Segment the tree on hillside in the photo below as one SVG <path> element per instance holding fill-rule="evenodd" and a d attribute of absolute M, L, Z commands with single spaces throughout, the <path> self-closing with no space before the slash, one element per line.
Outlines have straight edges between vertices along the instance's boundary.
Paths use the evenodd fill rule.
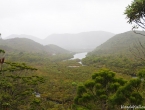
<path fill-rule="evenodd" d="M 38 70 L 35 68 L 30 67 L 23 63 L 19 63 L 9 62 L 4 61 L 4 56 L 5 52 L 4 50 L 0 50 L 0 56 L 1 54 L 0 61 L 0 67 L 1 65 L 0 74 L 0 106 L 1 110 L 23 110 L 21 109 L 25 110 L 30 108 L 31 107 L 31 103 L 35 102 L 35 97 L 36 99 L 34 92 L 37 92 L 37 86 L 41 83 L 43 83 L 43 78 L 36 75 L 34 75 L 32 71 Z M 39 110 L 41 110 L 40 108 Z"/>
<path fill-rule="evenodd" d="M 143 90 L 142 92 L 141 90 L 142 86 L 142 82 L 140 78 L 136 78 L 138 79 L 133 79 L 129 80 L 126 84 L 118 89 L 114 95 L 112 95 L 112 98 L 111 96 L 109 101 L 112 106 L 112 110 L 116 110 L 116 108 L 119 109 L 124 109 L 120 107 L 122 106 L 120 105 L 143 105 L 143 101 L 144 99 L 142 95 Z"/>
<path fill-rule="evenodd" d="M 127 20 L 128 18 L 128 23 L 130 24 L 134 23 L 137 25 L 133 26 L 132 30 L 137 34 L 139 34 L 145 36 L 145 33 L 143 32 L 138 32 L 134 30 L 139 28 L 139 27 L 143 29 L 144 31 L 145 29 L 145 0 L 134 0 L 131 4 L 127 6 L 124 15 L 125 13 Z M 132 50 L 131 48 L 130 51 L 136 58 L 142 60 L 140 61 L 145 61 L 145 48 L 139 40 L 138 43 L 137 42 L 134 46 L 136 47 Z"/>
<path fill-rule="evenodd" d="M 140 34 L 145 36 L 145 34 L 136 32 L 134 29 L 138 29 L 136 28 L 141 27 L 144 31 L 145 29 L 145 0 L 135 0 L 130 4 L 132 5 L 128 5 L 128 8 L 127 6 L 124 14 L 126 15 L 126 16 L 128 20 L 128 23 L 132 24 L 133 23 L 134 23 L 136 24 L 137 25 L 132 28 L 133 29 L 135 33 Z"/>
<path fill-rule="evenodd" d="M 124 85 L 125 83 L 126 82 L 122 79 L 115 78 L 115 73 L 111 71 L 106 69 L 103 69 L 98 72 L 93 74 L 92 76 L 92 80 L 86 82 L 84 85 L 78 86 L 77 97 L 75 99 L 75 104 L 82 106 L 90 110 L 96 110 L 96 107 L 99 110 L 106 110 L 110 108 L 109 99 L 117 90 L 119 87 Z"/>
<path fill-rule="evenodd" d="M 142 83 L 141 79 L 135 79 L 128 81 L 126 81 L 121 78 L 117 78 L 115 77 L 115 73 L 107 69 L 103 69 L 92 75 L 92 80 L 86 81 L 84 85 L 78 86 L 77 95 L 74 101 L 75 101 L 75 104 L 79 106 L 75 107 L 82 107 L 83 109 L 84 110 L 117 110 L 121 109 L 121 105 L 141 105 L 143 101 L 143 98 L 140 92 L 140 90 Z M 142 75 L 143 74 L 139 75 L 142 76 Z"/>

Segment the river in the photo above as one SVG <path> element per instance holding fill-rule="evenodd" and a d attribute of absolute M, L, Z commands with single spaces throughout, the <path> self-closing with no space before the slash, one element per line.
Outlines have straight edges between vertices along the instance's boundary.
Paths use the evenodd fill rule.
<path fill-rule="evenodd" d="M 68 60 L 80 59 L 81 60 L 77 63 L 79 63 L 83 66 L 84 66 L 81 61 L 84 57 L 85 58 L 88 52 L 85 52 L 81 53 L 77 53 L 72 56 L 74 57 Z M 78 66 L 67 66 L 70 67 L 80 67 Z"/>
<path fill-rule="evenodd" d="M 72 60 L 77 59 L 81 59 L 80 60 L 86 57 L 87 53 L 88 52 L 84 52 L 82 53 L 76 53 L 73 58 L 70 59 Z"/>

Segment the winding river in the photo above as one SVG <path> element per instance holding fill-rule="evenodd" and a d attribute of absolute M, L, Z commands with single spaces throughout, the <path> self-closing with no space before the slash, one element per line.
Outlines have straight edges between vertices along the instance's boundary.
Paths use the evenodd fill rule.
<path fill-rule="evenodd" d="M 80 53 L 74 54 L 73 58 L 69 59 L 70 60 L 80 59 L 80 62 L 77 63 L 80 63 L 83 67 L 84 65 L 83 66 L 81 60 L 86 57 L 86 56 L 88 52 L 82 52 L 84 53 Z M 78 66 L 67 66 L 70 67 L 80 67 Z"/>

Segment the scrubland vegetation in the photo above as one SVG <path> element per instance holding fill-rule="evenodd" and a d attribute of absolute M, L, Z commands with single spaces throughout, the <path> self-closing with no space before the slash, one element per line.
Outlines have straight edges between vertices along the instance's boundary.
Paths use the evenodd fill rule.
<path fill-rule="evenodd" d="M 141 108 L 138 109 L 143 109 L 141 106 L 145 105 L 145 47 L 145 42 L 144 31 L 135 31 L 135 33 L 131 32 L 127 32 L 119 34 L 113 37 L 103 44 L 98 47 L 93 51 L 89 53 L 86 58 L 82 59 L 83 65 L 79 63 L 80 59 L 71 60 L 67 60 L 73 57 L 73 53 L 54 45 L 43 46 L 37 43 L 27 39 L 23 39 L 4 40 L 0 39 L 0 106 L 0 110 L 113 110 L 126 109 L 125 106 L 137 106 Z M 145 5 L 145 0 L 134 0 L 126 9 L 125 13 L 130 23 L 135 23 L 138 25 L 132 28 L 134 29 L 139 27 L 145 29 L 145 25 L 144 21 L 145 15 L 144 9 Z M 132 108 L 128 108 L 131 110 Z"/>

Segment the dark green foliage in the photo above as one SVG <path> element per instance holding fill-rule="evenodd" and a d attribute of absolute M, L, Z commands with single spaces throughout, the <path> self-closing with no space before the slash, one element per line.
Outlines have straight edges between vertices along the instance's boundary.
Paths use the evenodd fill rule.
<path fill-rule="evenodd" d="M 109 98 L 112 97 L 113 93 L 114 95 L 116 91 L 117 91 L 119 87 L 124 85 L 125 83 L 126 82 L 122 79 L 119 79 L 115 78 L 115 73 L 107 69 L 103 69 L 97 72 L 92 75 L 92 80 L 88 81 L 84 84 L 86 86 L 78 86 L 77 98 L 76 96 L 75 101 L 75 103 L 79 105 L 83 106 L 90 109 L 91 110 L 95 110 L 96 108 L 100 109 L 99 108 L 104 110 L 109 109 L 110 104 L 109 102 Z"/>
<path fill-rule="evenodd" d="M 144 29 L 145 29 L 145 0 L 134 0 L 131 4 L 130 6 L 129 4 L 125 11 L 125 14 L 127 18 L 129 23 L 136 23 L 137 25 L 138 26 Z"/>
<path fill-rule="evenodd" d="M 138 105 L 142 104 L 143 98 L 140 93 L 136 92 L 134 92 L 134 94 L 133 92 L 129 98 L 131 104 L 134 105 Z"/>
<path fill-rule="evenodd" d="M 92 75 L 92 80 L 88 80 L 84 85 L 80 86 L 78 86 L 78 89 L 77 96 L 74 101 L 77 105 L 84 107 L 90 110 L 96 110 L 96 108 L 100 110 L 112 110 L 121 109 L 121 105 L 142 105 L 144 99 L 142 94 L 143 88 L 142 84 L 145 83 L 140 79 L 142 78 L 133 79 L 126 81 L 121 78 L 117 78 L 115 77 L 115 73 L 107 69 L 103 69 L 97 72 Z"/>
<path fill-rule="evenodd" d="M 5 53 L 5 51 L 0 49 L 0 53 Z"/>
<path fill-rule="evenodd" d="M 140 91 L 139 93 L 139 89 L 141 89 L 141 80 L 139 79 L 133 79 L 129 81 L 124 85 L 125 86 L 119 88 L 114 96 L 111 97 L 109 101 L 110 101 L 110 103 L 114 108 L 116 104 L 117 105 L 119 106 L 122 105 L 142 105 L 143 103 L 143 96 L 142 96 Z"/>
<path fill-rule="evenodd" d="M 24 63 L 16 63 L 6 62 L 5 60 L 5 62 L 1 64 L 0 77 L 0 106 L 1 110 L 7 110 L 5 109 L 14 110 L 18 110 L 29 106 L 32 100 L 35 96 L 33 94 L 36 90 L 37 92 L 37 87 L 39 84 L 44 82 L 44 79 L 41 77 L 35 75 L 34 76 L 32 72 L 38 69 L 34 68 L 33 68 L 29 66 L 28 66 Z M 4 51 L 0 51 L 3 53 L 4 53 Z"/>
<path fill-rule="evenodd" d="M 145 69 L 143 69 L 138 72 L 138 77 L 142 79 L 144 79 L 145 77 Z"/>

